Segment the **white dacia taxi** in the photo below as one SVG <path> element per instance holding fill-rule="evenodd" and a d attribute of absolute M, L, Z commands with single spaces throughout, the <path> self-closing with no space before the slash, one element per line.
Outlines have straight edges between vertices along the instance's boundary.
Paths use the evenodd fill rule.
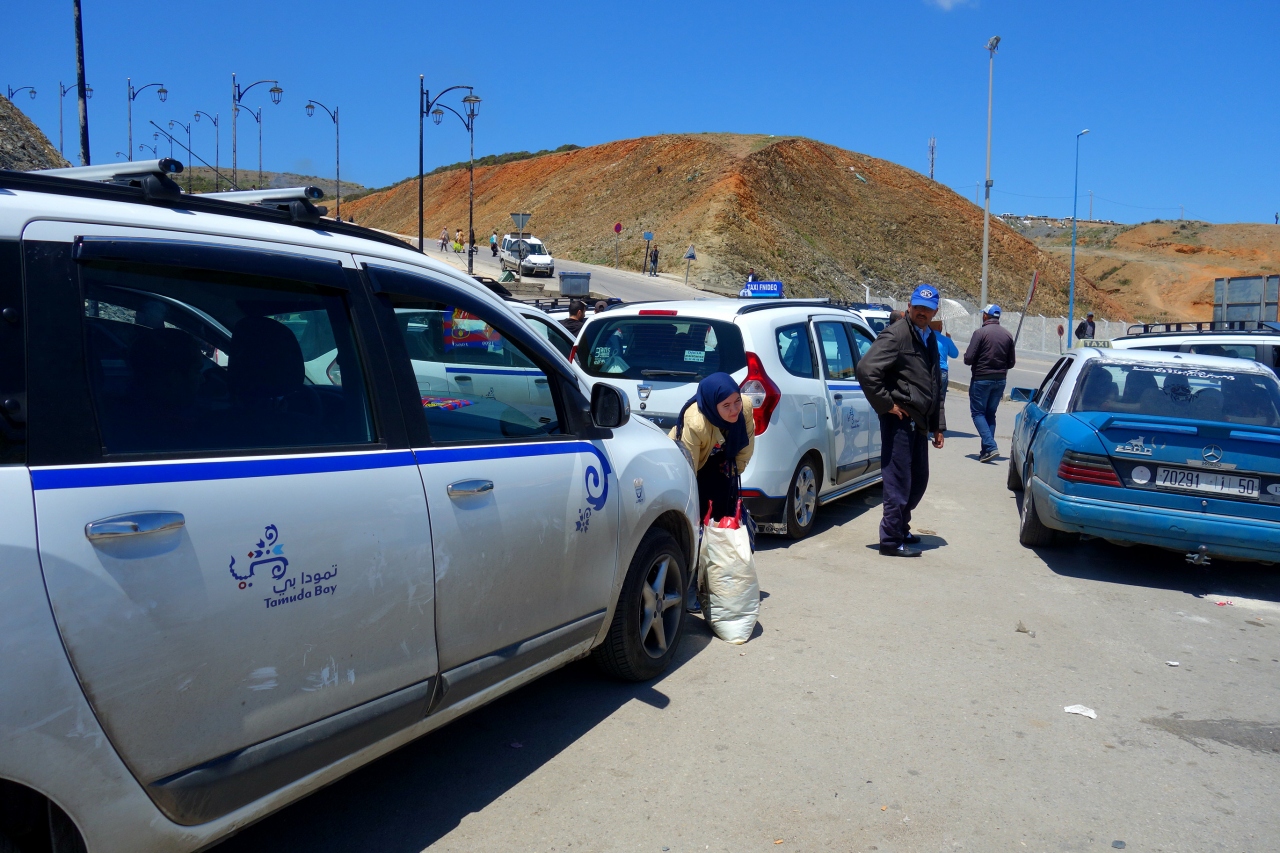
<path fill-rule="evenodd" d="M 0 837 L 0 850 L 183 851 L 198 849 L 556 667 L 588 655 L 622 679 L 653 679 L 669 665 L 682 635 L 683 595 L 696 544 L 695 481 L 685 455 L 656 426 L 630 415 L 625 394 L 603 382 L 587 388 L 562 354 L 500 299 L 461 274 L 379 233 L 321 218 L 310 193 L 290 190 L 189 197 L 168 176 L 182 165 L 161 160 L 45 173 L 0 172 Z M 449 384 L 421 384 L 418 374 L 449 376 Z"/>

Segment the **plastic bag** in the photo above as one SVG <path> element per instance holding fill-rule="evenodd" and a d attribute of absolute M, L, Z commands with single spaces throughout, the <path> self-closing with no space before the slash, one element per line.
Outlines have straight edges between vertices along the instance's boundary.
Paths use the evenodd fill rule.
<path fill-rule="evenodd" d="M 713 633 L 730 644 L 742 644 L 748 641 L 757 622 L 760 598 L 759 588 L 749 534 L 742 521 L 740 509 L 738 516 L 723 518 L 712 522 L 709 509 L 704 521 L 699 554 L 698 575 L 701 606 Z"/>

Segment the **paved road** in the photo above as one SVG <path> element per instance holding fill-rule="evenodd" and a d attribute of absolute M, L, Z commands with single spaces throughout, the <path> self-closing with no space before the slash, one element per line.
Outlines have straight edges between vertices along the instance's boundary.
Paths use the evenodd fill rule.
<path fill-rule="evenodd" d="M 694 620 L 674 669 L 657 682 L 636 686 L 608 681 L 586 664 L 572 665 L 386 758 L 248 830 L 217 853 L 260 851 L 679 851 L 1104 851 L 1121 839 L 1130 851 L 1280 850 L 1280 587 L 1273 568 L 1223 563 L 1207 571 L 1188 567 L 1177 554 L 1096 543 L 1036 553 L 1017 545 L 1017 499 L 1004 488 L 1005 466 L 977 464 L 978 439 L 959 431 L 932 458 L 933 480 L 914 522 L 930 550 L 919 560 L 882 559 L 873 549 L 880 491 L 856 495 L 821 511 L 816 536 L 796 544 L 766 537 L 757 558 L 764 599 L 757 636 L 742 648 L 720 643 Z M 1007 448 L 1013 407 L 1000 412 L 1000 447 Z M 1063 712 L 1077 702 L 1097 711 L 1096 720 Z"/>

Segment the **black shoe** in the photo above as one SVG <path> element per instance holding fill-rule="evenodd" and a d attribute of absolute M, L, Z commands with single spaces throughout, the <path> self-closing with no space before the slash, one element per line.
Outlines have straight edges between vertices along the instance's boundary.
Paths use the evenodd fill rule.
<path fill-rule="evenodd" d="M 917 549 L 908 547 L 905 544 L 896 546 L 886 545 L 881 545 L 878 552 L 883 556 L 906 557 L 917 557 L 921 556 L 921 551 Z"/>
<path fill-rule="evenodd" d="M 978 461 L 983 463 L 997 459 L 999 455 L 998 449 L 992 449 L 994 450 L 979 454 Z"/>
<path fill-rule="evenodd" d="M 904 544 L 909 545 L 917 545 L 921 543 L 921 537 L 912 533 L 908 533 L 903 540 Z"/>

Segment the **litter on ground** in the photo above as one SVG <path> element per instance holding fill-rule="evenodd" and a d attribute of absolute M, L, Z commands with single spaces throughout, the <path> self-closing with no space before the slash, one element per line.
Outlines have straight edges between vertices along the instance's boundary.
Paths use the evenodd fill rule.
<path fill-rule="evenodd" d="M 1097 719 L 1097 715 L 1094 710 L 1082 705 L 1078 704 L 1064 707 L 1064 711 L 1071 714 L 1076 714 L 1085 716 L 1091 719 Z"/>

